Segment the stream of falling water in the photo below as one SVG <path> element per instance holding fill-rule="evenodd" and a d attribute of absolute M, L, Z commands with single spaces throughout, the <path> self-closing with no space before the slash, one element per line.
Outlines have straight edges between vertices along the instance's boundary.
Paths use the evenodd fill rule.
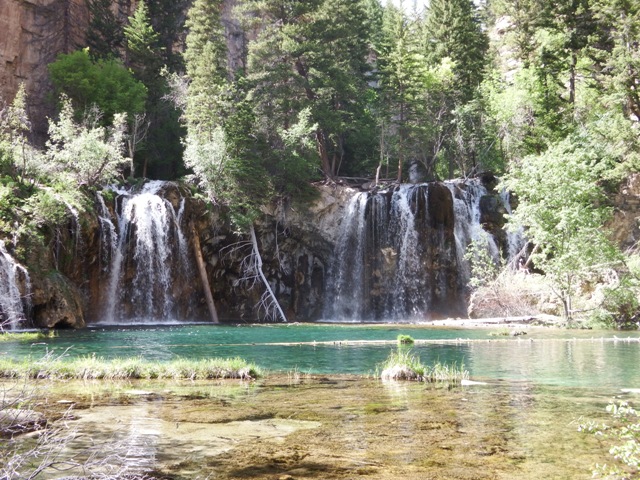
<path fill-rule="evenodd" d="M 27 317 L 26 312 L 30 311 L 31 284 L 29 275 L 26 269 L 15 260 L 7 251 L 4 242 L 0 239 L 0 330 L 7 328 L 11 330 L 24 326 Z M 22 295 L 19 285 L 22 282 L 24 293 Z"/>
<path fill-rule="evenodd" d="M 118 189 L 119 212 L 117 216 L 118 231 L 116 242 L 106 215 L 102 221 L 104 241 L 107 250 L 112 249 L 112 253 L 105 254 L 105 258 L 111 258 L 105 315 L 102 323 L 117 323 L 134 320 L 166 322 L 176 319 L 176 308 L 172 287 L 177 280 L 183 277 L 176 272 L 186 272 L 189 264 L 187 242 L 180 226 L 181 217 L 184 210 L 183 202 L 177 214 L 169 201 L 158 194 L 166 182 L 152 181 L 146 184 L 138 194 Z"/>
<path fill-rule="evenodd" d="M 447 182 L 443 185 L 450 191 L 453 213 L 453 235 L 447 235 L 446 220 L 431 219 L 430 190 L 435 187 L 428 184 L 399 186 L 392 190 L 373 193 L 356 193 L 347 204 L 339 233 L 333 260 L 328 273 L 328 295 L 323 318 L 334 321 L 393 320 L 416 320 L 428 318 L 434 308 L 442 310 L 443 306 L 457 300 L 463 301 L 461 294 L 470 278 L 470 269 L 464 255 L 470 243 L 475 241 L 484 244 L 490 257 L 496 262 L 500 261 L 501 254 L 495 238 L 482 227 L 480 204 L 482 197 L 489 193 L 477 179 L 465 182 Z M 506 233 L 509 248 L 505 254 L 509 259 L 522 247 L 522 234 Z M 500 195 L 505 211 L 510 212 L 507 195 Z"/>

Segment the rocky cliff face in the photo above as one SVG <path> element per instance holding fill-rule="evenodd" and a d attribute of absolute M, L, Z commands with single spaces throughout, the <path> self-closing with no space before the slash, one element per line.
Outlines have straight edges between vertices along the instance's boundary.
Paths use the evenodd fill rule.
<path fill-rule="evenodd" d="M 20 84 L 24 82 L 28 96 L 28 107 L 36 135 L 46 132 L 46 116 L 49 112 L 46 95 L 50 90 L 48 78 L 47 65 L 54 60 L 59 53 L 67 53 L 84 44 L 84 37 L 88 20 L 88 13 L 84 0 L 3 0 L 0 4 L 0 97 L 8 103 L 13 99 Z"/>
<path fill-rule="evenodd" d="M 0 98 L 9 103 L 13 100 L 20 84 L 24 82 L 28 98 L 28 107 L 33 126 L 35 140 L 41 140 L 47 132 L 47 116 L 52 116 L 51 104 L 47 101 L 51 87 L 48 77 L 47 65 L 56 59 L 58 54 L 67 53 L 86 46 L 86 34 L 89 23 L 89 12 L 85 0 L 3 0 L 0 4 Z M 246 51 L 247 37 L 236 21 L 232 19 L 232 13 L 239 0 L 224 0 L 222 20 L 226 30 L 229 53 L 230 70 L 235 71 L 243 65 Z M 137 1 L 132 0 L 127 2 L 112 0 L 114 10 L 123 22 L 135 11 Z M 179 34 L 174 48 L 179 51 L 183 48 L 184 34 Z M 185 11 L 178 21 L 184 21 L 187 15 Z"/>

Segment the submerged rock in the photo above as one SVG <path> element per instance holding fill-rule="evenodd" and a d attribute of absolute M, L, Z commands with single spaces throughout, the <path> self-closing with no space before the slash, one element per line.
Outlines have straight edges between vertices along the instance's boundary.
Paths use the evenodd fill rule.
<path fill-rule="evenodd" d="M 47 423 L 44 415 L 34 410 L 17 408 L 7 408 L 0 411 L 0 437 L 6 437 L 38 430 L 44 427 Z"/>

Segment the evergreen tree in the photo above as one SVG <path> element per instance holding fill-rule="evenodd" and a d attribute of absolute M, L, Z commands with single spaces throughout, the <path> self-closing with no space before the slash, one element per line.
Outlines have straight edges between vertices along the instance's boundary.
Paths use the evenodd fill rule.
<path fill-rule="evenodd" d="M 462 101 L 469 101 L 473 96 L 475 90 L 481 83 L 486 62 L 486 54 L 488 47 L 488 39 L 481 25 L 478 12 L 471 0 L 431 0 L 427 10 L 424 25 L 424 46 L 428 62 L 432 65 L 437 65 L 445 58 L 449 58 L 453 62 L 455 78 L 455 92 Z"/>
<path fill-rule="evenodd" d="M 149 17 L 154 28 L 154 31 L 158 33 L 159 39 L 160 53 L 162 57 L 162 63 L 167 66 L 170 71 L 182 71 L 184 67 L 182 55 L 180 51 L 175 47 L 182 43 L 184 31 L 184 12 L 188 10 L 190 0 L 153 0 L 148 2 Z"/>
<path fill-rule="evenodd" d="M 124 40 L 123 26 L 112 9 L 113 0 L 86 0 L 89 13 L 89 24 L 87 34 L 87 43 L 91 57 L 95 59 L 119 58 L 124 44 Z"/>
<path fill-rule="evenodd" d="M 227 51 L 221 17 L 222 0 L 195 0 L 188 13 L 186 25 L 189 31 L 186 40 L 186 49 L 184 55 L 187 76 L 189 80 L 188 92 L 185 116 L 190 135 L 203 135 L 204 140 L 221 126 L 225 105 L 225 94 L 228 78 L 226 66 L 227 58 Z"/>
<path fill-rule="evenodd" d="M 24 177 L 27 169 L 27 162 L 32 153 L 33 147 L 29 144 L 28 135 L 31 129 L 31 124 L 27 112 L 27 98 L 24 84 L 21 84 L 11 104 L 3 107 L 0 111 L 0 172 L 13 176 L 16 175 L 17 171 L 21 171 Z"/>
<path fill-rule="evenodd" d="M 392 5 L 387 6 L 384 11 L 381 34 L 377 48 L 377 64 L 379 71 L 379 87 L 383 120 L 381 127 L 381 143 L 385 149 L 385 153 L 398 159 L 397 181 L 402 182 L 403 170 L 407 157 L 415 157 L 423 131 L 428 121 L 425 117 L 426 106 L 424 96 L 428 74 L 424 56 L 419 51 L 419 45 L 416 41 L 415 24 L 411 23 L 405 14 L 401 4 L 399 8 Z"/>
<path fill-rule="evenodd" d="M 275 143 L 281 142 L 277 132 L 290 127 L 306 107 L 310 109 L 312 121 L 318 125 L 314 135 L 321 170 L 326 177 L 333 178 L 338 174 L 348 148 L 345 141 L 357 128 L 357 121 L 364 117 L 369 65 L 366 60 L 369 49 L 369 24 L 363 0 L 319 0 L 289 3 L 281 0 L 251 0 L 244 6 L 248 21 L 258 21 L 262 27 L 257 39 L 249 45 L 249 79 L 255 84 L 256 118 L 266 134 Z"/>
<path fill-rule="evenodd" d="M 626 0 L 595 0 L 593 7 L 594 15 L 599 25 L 599 31 L 603 33 L 598 42 L 590 44 L 591 52 L 596 58 L 596 78 L 598 82 L 599 91 L 606 95 L 610 104 L 619 104 L 621 98 L 626 115 L 634 117 L 636 122 L 640 121 L 640 90 L 639 86 L 640 70 L 640 6 L 637 2 Z"/>
<path fill-rule="evenodd" d="M 127 62 L 133 70 L 137 78 L 141 81 L 148 87 L 155 80 L 159 78 L 159 71 L 161 67 L 160 49 L 158 45 L 159 37 L 150 22 L 148 7 L 143 0 L 138 3 L 134 15 L 130 17 L 128 25 L 124 27 L 124 33 L 126 40 L 127 54 Z"/>

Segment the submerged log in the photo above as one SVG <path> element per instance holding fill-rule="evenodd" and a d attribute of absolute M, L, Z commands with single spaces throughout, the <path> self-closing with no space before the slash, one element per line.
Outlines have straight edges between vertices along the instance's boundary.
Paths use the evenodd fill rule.
<path fill-rule="evenodd" d="M 207 305 L 209 310 L 210 316 L 213 323 L 219 323 L 217 312 L 211 291 L 204 261 L 202 254 L 198 233 L 195 228 L 195 226 L 192 221 L 190 224 L 191 231 L 194 241 L 194 246 L 195 256 Z"/>

